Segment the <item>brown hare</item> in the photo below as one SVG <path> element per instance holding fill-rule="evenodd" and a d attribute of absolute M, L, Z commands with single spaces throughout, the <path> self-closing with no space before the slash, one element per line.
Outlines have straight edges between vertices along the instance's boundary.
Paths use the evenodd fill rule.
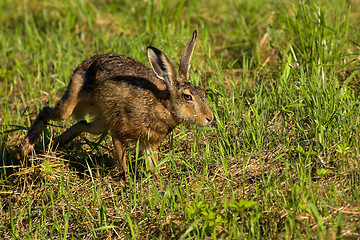
<path fill-rule="evenodd" d="M 213 119 L 213 114 L 206 99 L 205 92 L 202 88 L 192 85 L 188 80 L 190 62 L 194 49 L 197 32 L 195 31 L 182 52 L 179 69 L 179 77 L 174 66 L 165 54 L 156 48 L 149 46 L 147 50 L 148 58 L 152 69 L 132 58 L 116 54 L 96 55 L 83 61 L 74 71 L 66 91 L 54 108 L 48 107 L 43 108 L 31 126 L 26 136 L 22 141 L 17 155 L 20 159 L 29 153 L 49 120 L 58 121 L 66 119 L 73 114 L 77 118 L 82 117 L 88 113 L 94 116 L 94 120 L 89 123 L 85 120 L 80 121 L 71 127 L 58 137 L 54 139 L 54 146 L 66 144 L 83 132 L 95 134 L 101 134 L 110 130 L 118 165 L 125 179 L 127 178 L 126 159 L 125 149 L 130 141 L 138 140 L 144 150 L 149 153 L 157 149 L 161 140 L 165 137 L 178 125 L 182 123 L 191 123 L 201 126 L 209 125 Z M 149 157 L 149 168 L 153 173 L 157 155 L 154 160 Z"/>

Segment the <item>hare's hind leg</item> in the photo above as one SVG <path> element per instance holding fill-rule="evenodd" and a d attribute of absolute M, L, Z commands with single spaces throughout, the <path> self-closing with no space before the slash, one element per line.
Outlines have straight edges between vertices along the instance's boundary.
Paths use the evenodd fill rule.
<path fill-rule="evenodd" d="M 19 159 L 26 156 L 32 150 L 34 145 L 36 141 L 39 137 L 46 125 L 48 121 L 52 120 L 57 121 L 63 120 L 68 118 L 72 113 L 74 109 L 78 102 L 78 96 L 84 81 L 83 74 L 78 73 L 74 73 L 67 89 L 65 93 L 62 98 L 58 102 L 54 108 L 49 107 L 45 107 L 41 110 L 39 114 L 29 129 L 27 134 L 20 144 L 19 149 L 17 154 L 17 158 Z"/>
<path fill-rule="evenodd" d="M 86 132 L 97 135 L 104 133 L 109 129 L 104 118 L 100 117 L 97 117 L 93 122 L 89 123 L 85 120 L 80 121 L 68 129 L 63 133 L 59 136 L 54 139 L 55 146 L 61 145 L 65 145 L 81 133 Z"/>

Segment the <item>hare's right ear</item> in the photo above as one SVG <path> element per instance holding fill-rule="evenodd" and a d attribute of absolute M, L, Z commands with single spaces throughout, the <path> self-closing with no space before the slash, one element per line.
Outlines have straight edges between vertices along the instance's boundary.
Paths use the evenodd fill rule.
<path fill-rule="evenodd" d="M 177 73 L 173 64 L 163 52 L 156 48 L 148 45 L 147 50 L 149 62 L 154 72 L 157 76 L 159 78 L 163 80 L 169 89 L 170 90 L 174 85 L 174 81 L 176 81 Z"/>

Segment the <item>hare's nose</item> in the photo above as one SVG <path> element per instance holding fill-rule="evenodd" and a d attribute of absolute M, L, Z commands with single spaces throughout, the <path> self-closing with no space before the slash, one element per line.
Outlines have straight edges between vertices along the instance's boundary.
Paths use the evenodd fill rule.
<path fill-rule="evenodd" d="M 206 120 L 206 124 L 209 125 L 212 121 L 212 117 L 211 119 L 207 117 Z"/>

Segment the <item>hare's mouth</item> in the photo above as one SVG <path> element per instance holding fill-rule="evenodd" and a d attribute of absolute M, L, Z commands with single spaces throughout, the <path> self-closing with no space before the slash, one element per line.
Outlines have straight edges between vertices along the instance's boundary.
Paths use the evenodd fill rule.
<path fill-rule="evenodd" d="M 206 118 L 197 119 L 197 120 L 193 122 L 194 124 L 198 126 L 203 127 L 211 125 L 212 121 L 212 118 L 210 118 L 206 117 Z"/>

